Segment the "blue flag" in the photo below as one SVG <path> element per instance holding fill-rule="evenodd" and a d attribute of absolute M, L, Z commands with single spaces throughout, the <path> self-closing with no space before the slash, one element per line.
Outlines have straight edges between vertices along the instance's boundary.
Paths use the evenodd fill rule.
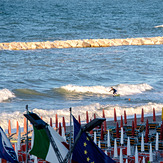
<path fill-rule="evenodd" d="M 17 157 L 15 152 L 9 140 L 1 127 L 0 128 L 0 158 L 2 158 L 12 163 L 18 163 Z"/>
<path fill-rule="evenodd" d="M 72 157 L 73 162 L 82 163 L 115 163 L 115 161 L 113 160 L 108 156 L 94 143 L 92 139 L 89 139 L 86 133 L 84 132 L 79 139 L 74 149 Z M 76 120 L 73 115 L 74 129 L 74 141 L 78 133 L 79 132 L 81 127 L 77 120 Z"/>

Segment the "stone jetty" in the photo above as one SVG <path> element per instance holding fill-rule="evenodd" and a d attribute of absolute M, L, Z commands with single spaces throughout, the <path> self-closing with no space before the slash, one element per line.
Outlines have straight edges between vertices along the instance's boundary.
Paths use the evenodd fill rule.
<path fill-rule="evenodd" d="M 117 39 L 92 39 L 74 40 L 57 40 L 52 42 L 48 41 L 44 42 L 16 42 L 4 43 L 0 43 L 0 50 L 29 50 L 42 49 L 61 48 L 82 48 L 101 47 L 106 47 L 117 46 L 121 46 L 138 45 L 136 46 L 143 45 L 159 45 L 163 44 L 163 37 L 159 37 L 153 37 L 139 38 L 135 38 Z"/>

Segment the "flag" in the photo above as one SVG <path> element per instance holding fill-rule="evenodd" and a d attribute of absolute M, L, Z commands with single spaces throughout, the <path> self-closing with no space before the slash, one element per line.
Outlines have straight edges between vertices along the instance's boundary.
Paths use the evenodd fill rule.
<path fill-rule="evenodd" d="M 34 131 L 34 139 L 33 146 L 30 152 L 29 153 L 49 162 L 54 163 L 59 163 L 57 156 L 53 148 L 49 138 L 47 134 L 45 129 L 36 129 L 33 125 Z M 66 148 L 64 144 L 67 144 L 65 140 L 50 126 L 48 124 L 48 129 L 55 142 L 62 157 L 64 159 L 68 151 L 67 146 Z"/>
<path fill-rule="evenodd" d="M 73 162 L 82 163 L 115 163 L 115 161 L 113 160 L 108 156 L 99 148 L 98 147 L 93 141 L 93 140 L 88 138 L 88 135 L 84 132 L 83 132 L 76 145 L 73 152 L 72 158 Z M 77 120 L 73 117 L 74 127 L 74 141 L 76 137 L 77 136 L 79 131 L 80 131 L 81 127 Z"/>
<path fill-rule="evenodd" d="M 9 140 L 1 127 L 0 128 L 0 158 L 2 158 L 12 163 L 18 163 L 17 157 L 15 152 Z"/>

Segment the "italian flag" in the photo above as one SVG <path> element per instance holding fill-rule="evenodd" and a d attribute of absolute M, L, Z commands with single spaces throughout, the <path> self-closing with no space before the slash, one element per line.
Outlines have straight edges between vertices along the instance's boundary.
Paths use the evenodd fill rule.
<path fill-rule="evenodd" d="M 33 125 L 34 133 L 34 138 L 31 151 L 29 153 L 38 157 L 49 162 L 54 163 L 59 163 L 58 159 L 50 141 L 45 129 L 43 129 L 37 130 Z M 60 136 L 52 127 L 48 125 L 48 128 L 57 146 L 59 151 L 63 158 L 63 160 L 68 152 L 68 149 L 66 148 L 64 144 L 66 143 L 67 144 L 63 138 L 63 137 Z"/>

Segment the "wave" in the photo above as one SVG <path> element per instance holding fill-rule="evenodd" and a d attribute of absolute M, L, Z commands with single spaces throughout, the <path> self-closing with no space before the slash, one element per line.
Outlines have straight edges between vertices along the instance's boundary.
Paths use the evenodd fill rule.
<path fill-rule="evenodd" d="M 83 86 L 69 85 L 65 85 L 67 86 L 62 86 L 61 89 L 65 89 L 64 90 L 69 92 L 86 93 L 101 94 L 105 94 L 109 95 L 108 94 L 112 95 L 112 92 L 109 92 L 111 88 L 112 87 L 96 86 Z M 154 88 L 149 85 L 145 83 L 141 84 L 137 84 L 133 85 L 132 83 L 132 85 L 126 84 L 120 84 L 116 86 L 114 86 L 115 90 L 116 88 L 119 95 L 120 94 L 122 96 L 137 94 L 150 90 L 151 90 Z"/>
<path fill-rule="evenodd" d="M 34 90 L 30 89 L 16 89 L 14 90 L 17 95 L 21 94 L 30 95 L 37 95 L 41 96 L 44 95 L 44 94 Z"/>
<path fill-rule="evenodd" d="M 6 101 L 10 99 L 15 97 L 15 94 L 9 90 L 5 88 L 3 89 L 1 89 L 0 92 L 0 102 Z"/>
<path fill-rule="evenodd" d="M 124 113 L 124 110 L 126 110 L 127 116 L 129 118 L 133 118 L 134 114 L 136 113 L 137 117 L 140 117 L 141 115 L 142 107 L 144 110 L 144 116 L 148 116 L 153 114 L 153 108 L 155 108 L 156 115 L 161 115 L 162 111 L 163 104 L 155 103 L 150 103 L 152 102 L 148 103 L 149 104 L 138 106 L 132 107 L 128 107 L 116 105 L 101 105 L 98 103 L 96 103 L 84 106 L 80 106 L 72 107 L 72 113 L 77 119 L 79 114 L 82 122 L 83 123 L 85 123 L 86 117 L 86 111 L 88 111 L 90 120 L 91 119 L 93 119 L 95 113 L 97 117 L 102 117 L 102 112 L 103 108 L 105 111 L 105 115 L 108 121 L 109 120 L 113 120 L 114 116 L 114 107 L 116 110 L 117 119 L 121 120 L 120 119 L 121 115 L 125 114 Z M 53 120 L 53 123 L 55 123 L 55 116 L 57 113 L 59 122 L 62 122 L 62 118 L 64 115 L 67 125 L 69 125 L 69 116 L 70 118 L 69 108 L 60 109 L 56 110 L 47 110 L 36 108 L 32 110 L 31 111 L 39 115 L 40 116 L 42 116 L 43 120 L 49 124 L 50 122 L 50 118 L 54 119 Z M 3 129 L 7 129 L 8 127 L 8 121 L 10 118 L 12 128 L 16 128 L 17 120 L 22 128 L 24 125 L 24 118 L 23 114 L 26 112 L 22 112 L 16 111 L 12 113 L 4 113 L 4 112 L 0 114 L 0 127 L 1 125 Z"/>

